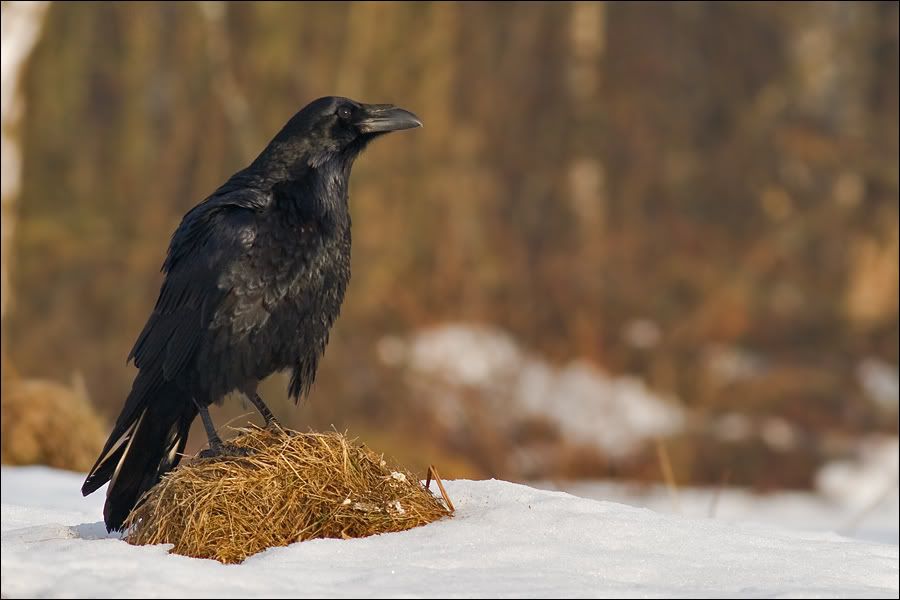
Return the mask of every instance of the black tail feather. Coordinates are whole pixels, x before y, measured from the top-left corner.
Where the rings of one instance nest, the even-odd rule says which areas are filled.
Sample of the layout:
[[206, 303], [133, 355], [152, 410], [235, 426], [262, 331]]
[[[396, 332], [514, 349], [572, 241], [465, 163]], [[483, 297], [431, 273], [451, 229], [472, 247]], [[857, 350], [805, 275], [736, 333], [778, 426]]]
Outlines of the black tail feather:
[[93, 468], [90, 474], [81, 488], [82, 494], [86, 496], [92, 493], [101, 487], [110, 480], [126, 448], [126, 444], [122, 443], [102, 464], [96, 464]]
[[198, 413], [191, 397], [172, 383], [167, 382], [151, 393], [145, 388], [134, 387], [132, 397], [139, 388], [142, 398], [131, 397], [126, 404], [137, 409], [129, 411], [128, 422], [118, 421], [103, 452], [86, 479], [82, 489], [84, 496], [92, 493], [109, 481], [103, 519], [108, 530], [121, 530], [128, 515], [135, 507], [144, 493], [157, 483], [163, 474], [177, 466], [186, 443], [191, 423]]

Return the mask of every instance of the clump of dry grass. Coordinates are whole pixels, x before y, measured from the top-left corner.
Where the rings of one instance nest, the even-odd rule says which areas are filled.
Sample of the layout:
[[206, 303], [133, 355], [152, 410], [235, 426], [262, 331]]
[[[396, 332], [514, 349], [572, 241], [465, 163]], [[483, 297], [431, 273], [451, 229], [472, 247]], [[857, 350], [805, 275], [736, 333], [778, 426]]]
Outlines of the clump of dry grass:
[[4, 364], [0, 410], [2, 417], [0, 428], [0, 460], [5, 464], [23, 465], [38, 464], [79, 471], [84, 471], [90, 468], [103, 446], [106, 427], [89, 400], [82, 380], [76, 376], [71, 387], [47, 380], [24, 380], [7, 373], [10, 369]]
[[338, 433], [308, 433], [255, 427], [242, 430], [229, 444], [245, 451], [247, 455], [196, 459], [167, 474], [147, 495], [125, 524], [130, 528], [125, 540], [133, 544], [173, 543], [172, 553], [236, 563], [267, 548], [315, 538], [353, 538], [408, 529], [433, 522], [452, 513], [452, 505], [441, 487], [446, 505], [428, 491], [412, 473], [391, 469], [380, 455]]

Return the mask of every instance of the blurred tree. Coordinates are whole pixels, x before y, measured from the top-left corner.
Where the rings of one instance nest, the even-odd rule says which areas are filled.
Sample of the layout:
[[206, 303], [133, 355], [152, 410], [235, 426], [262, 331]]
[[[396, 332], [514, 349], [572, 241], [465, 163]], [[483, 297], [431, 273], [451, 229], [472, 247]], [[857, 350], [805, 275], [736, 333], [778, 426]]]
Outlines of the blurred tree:
[[[495, 322], [555, 361], [584, 356], [614, 371], [635, 372], [710, 418], [734, 410], [780, 415], [810, 434], [896, 431], [896, 417], [880, 415], [860, 386], [855, 367], [868, 355], [898, 364], [898, 3], [300, 3], [198, 3], [53, 3], [25, 79], [23, 202], [15, 283], [22, 296], [9, 331], [17, 349], [14, 361], [24, 372], [64, 377], [78, 366], [105, 411], [114, 413], [132, 380], [123, 359], [156, 298], [165, 243], [182, 213], [253, 157], [288, 115], [312, 98], [333, 93], [413, 107], [426, 121], [421, 134], [373, 148], [356, 168], [351, 192], [354, 221], [354, 278], [311, 404], [295, 415], [296, 423], [399, 430], [414, 448], [432, 444], [402, 385], [379, 365], [372, 348], [381, 336], [451, 319]], [[722, 466], [706, 458], [708, 442], [689, 439], [679, 461], [697, 463], [696, 480], [717, 480]], [[750, 379], [721, 379], [721, 354], [759, 357], [762, 367]], [[285, 403], [283, 380], [268, 389]], [[798, 473], [819, 458], [798, 461]]]
[[2, 228], [0, 232], [0, 290], [0, 318], [5, 317], [10, 296], [9, 267], [12, 235], [15, 229], [16, 217], [15, 206], [21, 183], [21, 152], [16, 137], [15, 129], [23, 113], [23, 101], [20, 82], [24, 67], [31, 52], [40, 35], [48, 2], [2, 3], [2, 53], [4, 58], [2, 65], [2, 113], [0, 117], [0, 139], [2, 146], [2, 189], [0, 193], [0, 207], [2, 211]]

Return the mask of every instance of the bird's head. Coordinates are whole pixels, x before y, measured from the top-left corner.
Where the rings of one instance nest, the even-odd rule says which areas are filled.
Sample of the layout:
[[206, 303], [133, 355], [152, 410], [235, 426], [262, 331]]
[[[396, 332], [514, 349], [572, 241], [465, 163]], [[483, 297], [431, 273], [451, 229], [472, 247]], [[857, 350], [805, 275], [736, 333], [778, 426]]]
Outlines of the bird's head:
[[341, 158], [350, 163], [372, 139], [389, 132], [419, 127], [423, 124], [414, 114], [404, 109], [388, 104], [364, 104], [345, 97], [322, 97], [310, 103], [293, 116], [275, 138], [269, 146], [277, 149], [279, 154], [292, 161], [302, 162], [313, 168], [333, 158]]

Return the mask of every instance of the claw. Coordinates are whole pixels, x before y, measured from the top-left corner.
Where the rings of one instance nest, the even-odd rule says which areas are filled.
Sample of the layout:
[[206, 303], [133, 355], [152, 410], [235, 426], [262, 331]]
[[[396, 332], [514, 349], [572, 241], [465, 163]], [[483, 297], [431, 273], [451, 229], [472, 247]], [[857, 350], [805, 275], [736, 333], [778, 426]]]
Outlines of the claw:
[[198, 458], [204, 459], [207, 458], [234, 457], [244, 457], [249, 456], [253, 453], [249, 449], [239, 447], [229, 444], [222, 444], [221, 446], [209, 448], [202, 451], [198, 454]]

